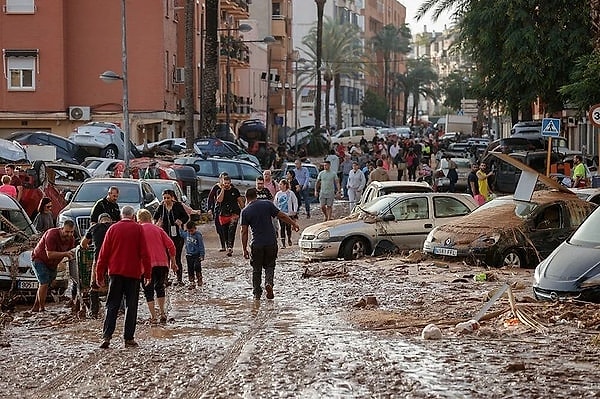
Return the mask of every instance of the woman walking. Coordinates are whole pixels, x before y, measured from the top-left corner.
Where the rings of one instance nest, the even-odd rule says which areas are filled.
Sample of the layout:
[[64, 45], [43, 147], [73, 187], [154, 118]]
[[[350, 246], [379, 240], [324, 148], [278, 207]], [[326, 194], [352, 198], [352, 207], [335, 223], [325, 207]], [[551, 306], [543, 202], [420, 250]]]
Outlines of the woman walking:
[[[297, 197], [289, 188], [289, 182], [283, 178], [279, 183], [279, 190], [276, 194], [274, 200], [275, 206], [281, 211], [293, 219], [297, 219], [298, 205]], [[279, 219], [280, 229], [280, 233], [282, 248], [286, 248], [286, 234], [287, 236], [287, 240], [288, 246], [292, 246], [292, 242], [291, 238], [292, 230], [290, 225]]]
[[181, 236], [180, 230], [190, 218], [182, 204], [178, 201], [174, 190], [167, 189], [163, 191], [162, 195], [163, 201], [154, 214], [153, 217], [155, 224], [161, 227], [174, 243], [176, 250], [175, 260], [177, 267], [177, 285], [183, 285], [182, 274], [183, 267], [181, 259], [184, 240]]

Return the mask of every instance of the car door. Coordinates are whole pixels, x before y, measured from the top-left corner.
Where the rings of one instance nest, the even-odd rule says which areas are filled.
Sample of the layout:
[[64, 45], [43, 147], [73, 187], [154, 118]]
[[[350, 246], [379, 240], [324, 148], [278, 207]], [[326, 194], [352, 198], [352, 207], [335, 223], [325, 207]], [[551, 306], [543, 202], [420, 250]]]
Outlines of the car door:
[[394, 243], [400, 250], [404, 250], [421, 248], [427, 236], [434, 226], [434, 222], [432, 208], [428, 197], [413, 197], [401, 200], [392, 205], [389, 212], [394, 216], [394, 220], [386, 222], [384, 221], [376, 223], [376, 231], [378, 240], [384, 239], [388, 239]]
[[554, 203], [544, 206], [537, 210], [536, 215], [532, 216], [533, 220], [533, 224], [530, 229], [528, 238], [538, 252], [541, 258], [545, 258], [557, 247], [569, 237], [572, 231], [569, 225], [569, 220], [564, 207], [559, 204]]
[[237, 187], [241, 194], [245, 196], [245, 191], [250, 188], [254, 188], [256, 185], [256, 179], [263, 174], [255, 168], [250, 165], [244, 164], [240, 164], [242, 175], [240, 186]]

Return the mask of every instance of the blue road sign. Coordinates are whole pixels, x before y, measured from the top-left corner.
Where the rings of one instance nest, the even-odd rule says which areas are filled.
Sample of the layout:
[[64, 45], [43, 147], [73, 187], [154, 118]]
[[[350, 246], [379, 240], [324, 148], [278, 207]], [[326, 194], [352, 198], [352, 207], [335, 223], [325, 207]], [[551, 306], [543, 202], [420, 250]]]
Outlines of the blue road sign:
[[552, 118], [544, 118], [542, 121], [542, 136], [547, 137], [559, 137], [560, 133], [560, 119]]

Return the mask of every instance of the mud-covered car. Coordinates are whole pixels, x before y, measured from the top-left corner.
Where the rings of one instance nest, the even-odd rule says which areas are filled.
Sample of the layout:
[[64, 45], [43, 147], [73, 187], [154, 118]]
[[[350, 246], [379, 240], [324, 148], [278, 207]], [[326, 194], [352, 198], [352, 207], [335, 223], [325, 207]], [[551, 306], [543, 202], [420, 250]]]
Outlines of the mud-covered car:
[[[39, 284], [32, 268], [31, 261], [32, 251], [41, 236], [35, 229], [30, 219], [18, 202], [8, 195], [0, 194], [0, 302], [12, 296], [22, 294], [31, 297], [35, 295]], [[68, 264], [64, 262], [58, 265], [57, 278], [51, 287], [65, 289], [68, 283]]]
[[343, 258], [347, 260], [357, 259], [369, 254], [395, 253], [401, 250], [417, 249], [421, 247], [429, 231], [436, 226], [453, 221], [470, 213], [478, 206], [470, 195], [447, 193], [422, 193], [402, 194], [396, 193], [379, 197], [363, 206], [357, 207], [353, 213], [345, 218], [327, 221], [310, 226], [303, 230], [299, 243], [302, 255], [309, 259], [332, 259]]
[[583, 201], [573, 194], [550, 190], [534, 191], [530, 201], [517, 200], [511, 196], [499, 197], [483, 205], [472, 213], [454, 222], [437, 227], [430, 232], [423, 246], [423, 251], [429, 255], [463, 259], [470, 263], [491, 266], [524, 267], [537, 265], [575, 231], [578, 227], [597, 206], [589, 202]]

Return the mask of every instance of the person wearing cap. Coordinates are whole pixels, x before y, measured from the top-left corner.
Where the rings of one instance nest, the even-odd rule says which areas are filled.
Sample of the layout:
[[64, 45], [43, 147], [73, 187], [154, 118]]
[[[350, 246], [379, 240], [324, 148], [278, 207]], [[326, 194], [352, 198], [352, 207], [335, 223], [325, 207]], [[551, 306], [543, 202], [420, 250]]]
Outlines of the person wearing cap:
[[159, 170], [157, 166], [157, 161], [152, 161], [145, 170], [143, 177], [145, 179], [160, 179], [160, 174]]
[[104, 213], [108, 213], [113, 221], [118, 221], [121, 219], [119, 206], [117, 202], [119, 195], [119, 190], [117, 186], [112, 186], [108, 188], [107, 196], [97, 201], [92, 208], [90, 217], [91, 219], [91, 223], [98, 223], [98, 219], [100, 214]]
[[81, 246], [84, 250], [88, 250], [91, 244], [93, 244], [94, 254], [91, 273], [89, 298], [90, 296], [90, 316], [93, 318], [97, 318], [99, 314], [100, 303], [99, 294], [100, 288], [97, 283], [96, 278], [96, 264], [101, 247], [108, 229], [112, 223], [112, 217], [107, 213], [101, 213], [98, 218], [98, 222], [90, 227], [87, 231], [85, 236], [81, 241]]

